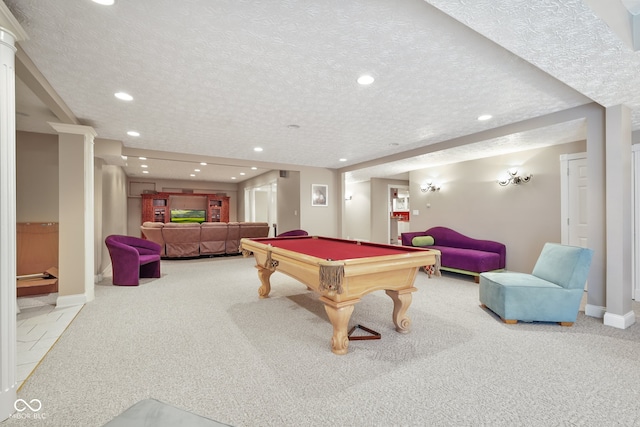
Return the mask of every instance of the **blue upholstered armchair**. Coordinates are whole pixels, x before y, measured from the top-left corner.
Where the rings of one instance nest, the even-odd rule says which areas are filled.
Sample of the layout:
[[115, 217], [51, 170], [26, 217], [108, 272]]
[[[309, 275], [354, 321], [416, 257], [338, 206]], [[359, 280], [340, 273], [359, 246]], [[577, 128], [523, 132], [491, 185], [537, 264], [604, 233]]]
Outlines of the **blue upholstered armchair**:
[[564, 326], [571, 326], [576, 320], [584, 290], [591, 262], [593, 251], [589, 249], [546, 242], [531, 274], [512, 272], [480, 273], [479, 296], [481, 304], [495, 313], [506, 323], [517, 323], [518, 320], [528, 322], [536, 321], [557, 322]]

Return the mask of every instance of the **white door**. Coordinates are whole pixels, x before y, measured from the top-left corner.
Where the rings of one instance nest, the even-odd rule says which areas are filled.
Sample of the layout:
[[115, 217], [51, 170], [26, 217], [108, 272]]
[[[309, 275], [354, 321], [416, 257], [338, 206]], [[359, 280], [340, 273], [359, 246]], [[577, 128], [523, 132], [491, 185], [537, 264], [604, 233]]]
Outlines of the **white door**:
[[578, 153], [580, 154], [561, 155], [561, 244], [583, 247], [587, 247], [587, 235], [588, 231], [587, 216], [587, 199], [588, 195], [587, 182], [587, 164], [586, 153]]
[[[561, 156], [561, 216], [562, 220], [561, 227], [561, 240], [562, 244], [583, 247], [587, 247], [588, 224], [587, 223], [587, 199], [588, 195], [587, 182], [587, 162], [586, 153], [578, 153], [580, 154], [564, 155]], [[588, 282], [585, 286], [585, 292], [588, 287]]]
[[588, 231], [587, 222], [587, 158], [572, 160], [568, 162], [568, 170], [569, 192], [568, 197], [569, 201], [568, 205], [569, 209], [568, 216], [568, 244], [581, 247], [587, 247], [587, 235]]

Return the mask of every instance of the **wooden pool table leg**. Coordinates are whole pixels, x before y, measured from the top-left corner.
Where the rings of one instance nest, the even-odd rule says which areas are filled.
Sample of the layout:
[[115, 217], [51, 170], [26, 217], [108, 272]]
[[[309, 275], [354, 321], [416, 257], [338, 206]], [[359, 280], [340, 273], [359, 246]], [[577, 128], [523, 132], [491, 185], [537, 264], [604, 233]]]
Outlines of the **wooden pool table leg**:
[[268, 269], [258, 265], [256, 267], [258, 270], [258, 275], [261, 282], [261, 285], [258, 292], [260, 298], [268, 298], [271, 289], [270, 282], [270, 277], [276, 269]]
[[405, 315], [412, 301], [412, 293], [418, 289], [412, 286], [412, 288], [395, 291], [396, 290], [385, 290], [386, 294], [394, 301], [393, 320], [396, 327], [396, 331], [402, 333], [408, 333], [410, 328], [411, 322], [410, 318]]
[[332, 353], [339, 355], [343, 355], [347, 353], [349, 344], [348, 329], [348, 324], [354, 309], [354, 304], [361, 300], [358, 299], [337, 303], [325, 297], [321, 297], [320, 300], [324, 302], [325, 309], [332, 324], [333, 328], [333, 335], [331, 341]]

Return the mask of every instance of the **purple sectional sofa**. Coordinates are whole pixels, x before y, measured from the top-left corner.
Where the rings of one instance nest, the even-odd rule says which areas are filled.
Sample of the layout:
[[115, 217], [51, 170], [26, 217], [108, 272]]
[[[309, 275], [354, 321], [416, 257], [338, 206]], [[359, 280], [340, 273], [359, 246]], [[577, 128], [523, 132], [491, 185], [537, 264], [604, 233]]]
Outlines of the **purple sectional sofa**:
[[[473, 239], [446, 227], [434, 227], [425, 231], [401, 233], [402, 246], [422, 246], [441, 251], [441, 270], [454, 272], [473, 276], [477, 284], [479, 280], [479, 274], [483, 272], [504, 270], [506, 263], [506, 245], [494, 241]], [[423, 236], [429, 236], [433, 237], [433, 242], [429, 242], [430, 239], [419, 238]], [[429, 244], [424, 245], [426, 239]]]

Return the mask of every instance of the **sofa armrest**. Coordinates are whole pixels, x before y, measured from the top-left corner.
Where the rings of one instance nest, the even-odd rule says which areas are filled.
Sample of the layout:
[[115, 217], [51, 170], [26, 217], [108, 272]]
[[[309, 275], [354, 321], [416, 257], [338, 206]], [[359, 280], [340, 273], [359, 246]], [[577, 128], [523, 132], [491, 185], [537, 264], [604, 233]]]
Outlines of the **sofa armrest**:
[[108, 249], [112, 259], [112, 261], [124, 259], [135, 259], [135, 262], [138, 263], [140, 255], [139, 251], [134, 247], [128, 244], [123, 243], [115, 241], [112, 241], [107, 244]]

